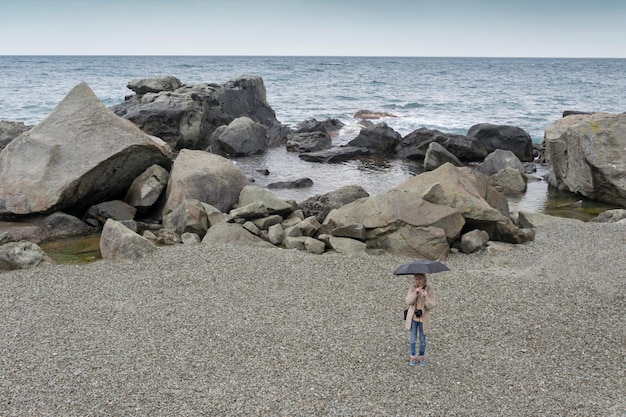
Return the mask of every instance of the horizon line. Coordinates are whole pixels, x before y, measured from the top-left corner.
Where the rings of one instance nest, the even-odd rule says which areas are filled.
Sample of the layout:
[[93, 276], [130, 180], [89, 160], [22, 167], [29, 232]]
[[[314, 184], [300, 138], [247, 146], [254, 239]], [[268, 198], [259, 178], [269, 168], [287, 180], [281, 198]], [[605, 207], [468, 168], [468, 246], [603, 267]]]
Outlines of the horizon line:
[[199, 54], [0, 54], [0, 57], [234, 57], [253, 57], [266, 58], [270, 57], [283, 58], [419, 58], [474, 59], [626, 59], [626, 56], [622, 57], [600, 56], [503, 56], [481, 55], [391, 55], [310, 55], [270, 54], [266, 55], [258, 54], [209, 54], [205, 55]]

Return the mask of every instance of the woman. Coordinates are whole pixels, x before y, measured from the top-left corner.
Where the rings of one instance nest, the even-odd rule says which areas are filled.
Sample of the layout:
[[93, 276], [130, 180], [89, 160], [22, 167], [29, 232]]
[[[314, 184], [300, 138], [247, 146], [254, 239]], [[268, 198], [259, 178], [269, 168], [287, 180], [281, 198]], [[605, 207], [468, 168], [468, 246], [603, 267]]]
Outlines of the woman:
[[425, 365], [426, 336], [430, 328], [430, 311], [436, 306], [434, 289], [427, 285], [426, 274], [414, 274], [415, 281], [409, 290], [406, 299], [408, 310], [404, 328], [409, 331], [409, 341], [410, 353], [409, 366], [415, 366], [417, 357], [416, 354], [416, 343], [419, 338], [419, 362], [421, 366]]

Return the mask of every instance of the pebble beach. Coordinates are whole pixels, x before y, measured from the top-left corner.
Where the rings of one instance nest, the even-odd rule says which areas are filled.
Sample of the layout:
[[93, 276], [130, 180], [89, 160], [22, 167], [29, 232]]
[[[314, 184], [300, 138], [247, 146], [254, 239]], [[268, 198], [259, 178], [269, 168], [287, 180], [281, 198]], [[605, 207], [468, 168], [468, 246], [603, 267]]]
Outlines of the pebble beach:
[[391, 274], [397, 266], [413, 259], [385, 254], [311, 254], [290, 250], [200, 244], [160, 248], [156, 255], [133, 263], [98, 261], [84, 265], [52, 265], [0, 274], [0, 416], [626, 416], [626, 230], [625, 225], [554, 221], [537, 228], [536, 240], [520, 246], [493, 242], [483, 251], [472, 254], [452, 253], [445, 262], [452, 270], [428, 276], [429, 284], [437, 289], [437, 306], [432, 315], [425, 367], [408, 367], [408, 337], [403, 325], [404, 298], [411, 278]]

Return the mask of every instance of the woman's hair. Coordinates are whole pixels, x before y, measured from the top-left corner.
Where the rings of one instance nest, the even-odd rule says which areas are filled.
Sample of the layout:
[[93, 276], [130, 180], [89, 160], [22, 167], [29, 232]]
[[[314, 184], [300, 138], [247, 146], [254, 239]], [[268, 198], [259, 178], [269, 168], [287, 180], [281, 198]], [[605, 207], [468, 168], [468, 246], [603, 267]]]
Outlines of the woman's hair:
[[415, 274], [415, 279], [423, 279], [424, 285], [428, 284], [427, 283], [427, 278], [426, 274]]

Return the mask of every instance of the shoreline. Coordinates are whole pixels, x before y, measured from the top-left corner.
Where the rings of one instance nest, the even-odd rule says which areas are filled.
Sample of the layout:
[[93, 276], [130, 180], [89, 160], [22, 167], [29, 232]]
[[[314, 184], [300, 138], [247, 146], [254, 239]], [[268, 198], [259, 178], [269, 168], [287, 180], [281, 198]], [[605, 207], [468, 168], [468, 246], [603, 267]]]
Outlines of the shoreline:
[[522, 415], [617, 416], [626, 413], [624, 391], [625, 297], [622, 256], [626, 249], [623, 224], [552, 222], [538, 228], [536, 240], [522, 245], [493, 243], [483, 252], [467, 255], [453, 252], [446, 262], [452, 271], [429, 276], [429, 283], [437, 288], [438, 305], [433, 314], [425, 368], [407, 366], [408, 346], [401, 316], [408, 280], [391, 274], [406, 258], [390, 255], [313, 255], [296, 251], [208, 245], [164, 247], [152, 257], [131, 264], [99, 261], [83, 265], [51, 266], [3, 273], [0, 285], [3, 373], [0, 377], [0, 414], [17, 415], [404, 415]]

